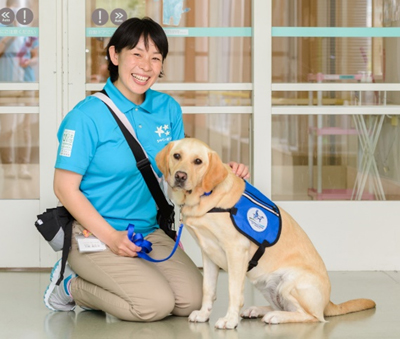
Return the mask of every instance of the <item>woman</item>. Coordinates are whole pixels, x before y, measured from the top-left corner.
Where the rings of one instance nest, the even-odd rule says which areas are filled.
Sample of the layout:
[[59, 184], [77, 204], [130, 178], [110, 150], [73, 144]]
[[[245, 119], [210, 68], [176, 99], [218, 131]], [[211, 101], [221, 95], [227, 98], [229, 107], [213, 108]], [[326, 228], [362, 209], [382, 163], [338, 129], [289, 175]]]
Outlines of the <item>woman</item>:
[[[62, 284], [55, 286], [60, 268], [60, 261], [56, 264], [51, 275], [51, 282], [46, 291], [44, 299], [46, 306], [52, 310], [70, 311], [77, 305], [86, 308], [104, 311], [124, 320], [135, 321], [157, 321], [169, 315], [188, 316], [192, 311], [200, 308], [202, 295], [202, 275], [190, 259], [180, 248], [168, 261], [155, 264], [135, 257], [141, 249], [128, 239], [126, 229], [129, 224], [135, 224], [135, 233], [142, 233], [153, 245], [151, 255], [155, 258], [166, 258], [172, 250], [174, 243], [158, 226], [156, 220], [157, 207], [137, 167], [131, 151], [120, 129], [105, 104], [97, 98], [90, 96], [78, 104], [64, 119], [59, 130], [58, 137], [60, 142], [54, 178], [54, 190], [60, 201], [74, 217], [72, 246]], [[112, 37], [107, 47], [109, 78], [104, 88], [107, 94], [130, 121], [157, 174], [161, 177], [154, 160], [155, 156], [169, 141], [184, 138], [181, 107], [171, 96], [149, 89], [162, 74], [162, 66], [168, 52], [168, 41], [161, 26], [149, 18], [132, 18], [121, 24]], [[75, 235], [89, 232], [108, 246], [104, 252], [79, 253]], [[242, 164], [232, 163], [233, 170], [242, 177], [248, 176], [248, 168]]]

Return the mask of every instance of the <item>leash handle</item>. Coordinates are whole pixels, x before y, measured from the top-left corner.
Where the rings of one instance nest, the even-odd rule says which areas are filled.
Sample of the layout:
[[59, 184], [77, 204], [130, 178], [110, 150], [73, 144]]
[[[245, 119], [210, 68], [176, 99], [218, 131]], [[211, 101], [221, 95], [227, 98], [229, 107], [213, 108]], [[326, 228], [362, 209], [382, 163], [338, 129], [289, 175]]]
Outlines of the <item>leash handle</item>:
[[180, 239], [182, 233], [183, 227], [183, 223], [181, 223], [179, 228], [174, 247], [170, 255], [164, 259], [153, 259], [146, 253], [150, 253], [152, 250], [152, 243], [144, 239], [143, 235], [140, 233], [134, 233], [134, 224], [129, 224], [127, 229], [128, 231], [128, 239], [136, 245], [143, 248], [138, 254], [138, 257], [148, 261], [157, 263], [165, 261], [172, 257], [176, 250], [179, 245]]

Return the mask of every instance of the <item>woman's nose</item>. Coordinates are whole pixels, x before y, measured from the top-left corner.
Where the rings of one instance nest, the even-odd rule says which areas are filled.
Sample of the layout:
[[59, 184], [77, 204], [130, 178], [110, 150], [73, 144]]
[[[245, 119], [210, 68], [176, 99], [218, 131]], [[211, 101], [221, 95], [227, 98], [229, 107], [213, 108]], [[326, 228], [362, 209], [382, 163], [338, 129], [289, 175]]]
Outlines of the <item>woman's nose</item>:
[[139, 67], [145, 71], [147, 71], [151, 69], [151, 65], [150, 60], [144, 59], [142, 59], [139, 65]]

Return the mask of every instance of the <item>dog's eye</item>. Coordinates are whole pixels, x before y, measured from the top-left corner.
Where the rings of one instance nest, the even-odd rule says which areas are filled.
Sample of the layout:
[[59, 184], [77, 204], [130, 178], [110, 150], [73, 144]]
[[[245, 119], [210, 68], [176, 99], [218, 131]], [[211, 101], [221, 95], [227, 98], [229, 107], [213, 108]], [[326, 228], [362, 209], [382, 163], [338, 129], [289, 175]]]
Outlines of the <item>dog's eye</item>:
[[182, 156], [178, 153], [176, 153], [173, 155], [174, 159], [179, 160], [181, 157]]
[[202, 164], [202, 160], [198, 158], [194, 160], [194, 162], [197, 166], [198, 165]]

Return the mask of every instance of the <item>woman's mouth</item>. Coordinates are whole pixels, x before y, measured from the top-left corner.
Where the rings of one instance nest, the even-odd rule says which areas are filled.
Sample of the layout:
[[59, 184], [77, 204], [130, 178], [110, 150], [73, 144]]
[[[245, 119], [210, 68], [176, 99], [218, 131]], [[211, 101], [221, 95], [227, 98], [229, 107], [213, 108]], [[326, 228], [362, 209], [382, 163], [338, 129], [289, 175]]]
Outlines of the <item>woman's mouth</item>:
[[150, 78], [150, 77], [138, 75], [136, 74], [132, 74], [132, 78], [133, 77], [135, 82], [141, 84], [145, 84]]

